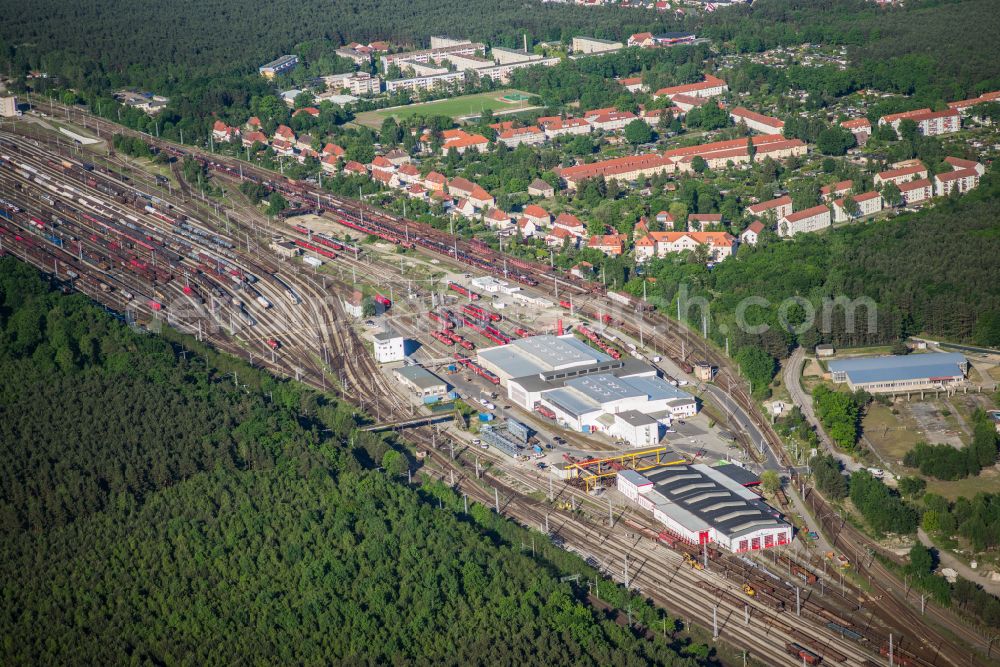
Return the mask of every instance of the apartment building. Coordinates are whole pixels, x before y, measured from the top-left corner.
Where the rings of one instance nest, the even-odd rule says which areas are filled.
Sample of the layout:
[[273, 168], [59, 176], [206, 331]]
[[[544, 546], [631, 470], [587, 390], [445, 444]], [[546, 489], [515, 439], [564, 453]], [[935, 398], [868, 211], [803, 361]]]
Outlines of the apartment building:
[[873, 179], [876, 186], [891, 182], [897, 185], [913, 180], [922, 179], [928, 177], [927, 169], [922, 164], [913, 166], [879, 172]]
[[556, 170], [569, 190], [575, 190], [582, 181], [602, 175], [608, 180], [614, 179], [623, 182], [664, 173], [671, 173], [675, 171], [674, 161], [670, 158], [656, 153], [610, 159], [588, 164], [583, 164]]
[[667, 97], [672, 98], [677, 95], [685, 95], [702, 98], [707, 98], [719, 95], [728, 90], [728, 86], [724, 80], [709, 74], [705, 76], [705, 79], [701, 82], [690, 84], [686, 84], [663, 88], [658, 90], [654, 94], [654, 98]]
[[830, 227], [832, 223], [830, 209], [825, 205], [820, 205], [801, 211], [795, 212], [778, 220], [778, 232], [780, 236], [790, 237], [800, 233], [807, 233]]
[[771, 117], [751, 111], [743, 107], [733, 107], [730, 112], [730, 117], [735, 124], [744, 123], [750, 130], [766, 134], [779, 134], [783, 132], [784, 122], [779, 119]]
[[737, 239], [727, 232], [652, 232], [635, 242], [635, 257], [638, 264], [654, 257], [664, 257], [669, 253], [675, 253], [694, 250], [700, 246], [707, 247], [709, 261], [720, 261], [731, 256], [735, 251], [737, 244]]
[[509, 147], [513, 148], [521, 144], [534, 145], [546, 142], [546, 134], [536, 125], [518, 128], [512, 128], [503, 130], [498, 133], [498, 141]]
[[904, 202], [907, 206], [923, 202], [931, 199], [934, 194], [934, 187], [932, 182], [926, 178], [901, 183], [898, 187]]
[[914, 121], [922, 134], [926, 136], [933, 136], [955, 132], [961, 130], [961, 117], [959, 111], [955, 109], [951, 109], [935, 112], [927, 108], [883, 116], [879, 120], [879, 125], [890, 125], [898, 132], [900, 123], [907, 119]]
[[779, 219], [792, 213], [793, 210], [791, 197], [786, 195], [775, 199], [757, 203], [747, 207], [747, 213], [755, 217], [760, 217], [769, 214], [773, 214], [775, 219]]
[[855, 218], [848, 214], [845, 208], [845, 202], [849, 197], [839, 198], [833, 202], [833, 221], [836, 223], [845, 222], [852, 219], [863, 218], [879, 212], [883, 209], [884, 203], [883, 199], [880, 193], [876, 192], [868, 192], [862, 194], [850, 196], [857, 204], [859, 208], [859, 213]]
[[945, 196], [949, 195], [954, 191], [961, 193], [965, 193], [973, 189], [978, 186], [980, 177], [976, 170], [972, 169], [957, 169], [950, 172], [935, 175], [934, 180], [936, 193], [940, 196]]

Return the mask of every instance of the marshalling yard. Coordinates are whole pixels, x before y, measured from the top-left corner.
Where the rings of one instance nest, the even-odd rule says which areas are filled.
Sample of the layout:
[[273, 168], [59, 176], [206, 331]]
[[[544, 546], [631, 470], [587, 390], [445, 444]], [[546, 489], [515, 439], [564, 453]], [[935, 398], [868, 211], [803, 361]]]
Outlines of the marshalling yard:
[[[24, 121], [0, 130], [0, 251], [35, 265], [70, 290], [83, 292], [125, 320], [150, 329], [167, 324], [273, 372], [343, 397], [373, 417], [369, 430], [396, 430], [415, 448], [416, 478], [441, 479], [472, 500], [541, 532], [615, 581], [640, 592], [764, 664], [927, 665], [989, 665], [990, 640], [906, 587], [875, 556], [867, 539], [812, 497], [811, 505], [840, 559], [812, 553], [784, 519], [797, 512], [782, 493], [773, 509], [752, 492], [757, 470], [778, 469], [803, 485], [775, 434], [724, 355], [632, 297], [607, 292], [603, 287], [394, 216], [244, 163], [140, 135], [152, 146], [174, 158], [173, 183], [134, 161], [87, 148]], [[252, 206], [221, 206], [184, 182], [176, 159], [197, 158], [227, 191], [248, 179], [283, 193], [293, 208], [272, 221]], [[399, 379], [405, 363], [423, 366], [446, 390], [428, 401]], [[54, 106], [68, 124], [107, 136], [130, 131], [72, 108]], [[394, 337], [405, 340], [407, 361], [377, 363], [373, 347]], [[455, 396], [473, 408], [470, 424], [455, 424]], [[358, 317], [356, 291], [375, 302], [378, 315]]]

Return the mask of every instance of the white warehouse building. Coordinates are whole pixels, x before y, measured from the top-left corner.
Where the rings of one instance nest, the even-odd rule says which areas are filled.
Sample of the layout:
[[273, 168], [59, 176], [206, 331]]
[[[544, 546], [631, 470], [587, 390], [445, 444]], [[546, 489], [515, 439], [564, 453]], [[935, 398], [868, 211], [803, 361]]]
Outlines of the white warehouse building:
[[658, 444], [663, 431], [676, 419], [694, 416], [698, 409], [697, 398], [659, 378], [655, 368], [636, 359], [627, 358], [615, 360], [591, 348], [571, 335], [561, 336], [537, 336], [516, 340], [507, 345], [480, 350], [478, 359], [480, 364], [497, 375], [507, 390], [508, 399], [529, 412], [540, 405], [552, 411], [557, 422], [567, 428], [587, 433], [603, 433], [638, 448]]
[[740, 553], [791, 544], [793, 527], [780, 518], [780, 513], [765, 503], [760, 497], [720, 470], [703, 464], [670, 466], [643, 474], [628, 469], [617, 474], [617, 489], [641, 507], [652, 512], [654, 518], [664, 526], [666, 531], [689, 543], [698, 545], [713, 543], [728, 551]]

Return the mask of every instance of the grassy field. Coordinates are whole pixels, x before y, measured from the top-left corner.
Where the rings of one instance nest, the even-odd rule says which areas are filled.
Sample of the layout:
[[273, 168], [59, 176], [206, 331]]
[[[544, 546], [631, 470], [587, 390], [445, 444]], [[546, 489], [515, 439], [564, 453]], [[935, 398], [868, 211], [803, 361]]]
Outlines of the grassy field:
[[987, 468], [982, 471], [980, 475], [954, 481], [944, 481], [932, 479], [928, 479], [927, 491], [941, 495], [953, 501], [960, 496], [971, 498], [980, 492], [991, 493], [1000, 493], [1000, 472], [995, 468]]
[[378, 129], [386, 117], [391, 116], [401, 118], [416, 115], [441, 115], [455, 118], [480, 113], [488, 108], [496, 112], [521, 109], [531, 105], [526, 101], [518, 102], [505, 101], [501, 98], [509, 95], [529, 97], [529, 94], [511, 88], [486, 93], [482, 93], [422, 103], [417, 103], [400, 107], [395, 107], [360, 113], [356, 118], [357, 123]]
[[871, 404], [868, 409], [862, 424], [863, 431], [868, 439], [884, 458], [890, 461], [901, 460], [907, 451], [923, 438], [922, 434], [916, 429], [916, 425], [905, 419], [902, 414], [896, 415], [892, 414], [891, 409], [878, 404]]

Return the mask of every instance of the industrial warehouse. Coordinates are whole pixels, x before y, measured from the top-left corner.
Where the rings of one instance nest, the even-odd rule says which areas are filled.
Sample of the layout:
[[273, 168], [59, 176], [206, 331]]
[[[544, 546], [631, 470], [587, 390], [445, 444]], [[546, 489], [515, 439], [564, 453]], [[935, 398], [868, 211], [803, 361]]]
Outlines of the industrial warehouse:
[[617, 475], [617, 487], [626, 497], [653, 513], [653, 517], [665, 526], [666, 531], [691, 544], [708, 544], [713, 542], [722, 548], [735, 552], [754, 551], [791, 543], [793, 527], [779, 518], [779, 513], [732, 476], [721, 469], [702, 464], [668, 466], [640, 474], [633, 470], [622, 470]]
[[968, 368], [968, 360], [961, 353], [930, 353], [903, 356], [893, 355], [855, 358], [829, 362], [828, 367], [834, 383], [847, 383], [851, 390], [863, 390], [873, 393], [888, 393], [940, 389], [963, 381]]
[[674, 419], [694, 416], [698, 409], [696, 398], [658, 377], [655, 367], [634, 359], [614, 360], [572, 336], [543, 335], [516, 340], [507, 345], [480, 350], [478, 354], [479, 364], [499, 377], [511, 401], [526, 410], [547, 409], [563, 427], [587, 433], [605, 433], [634, 447], [655, 445]]

